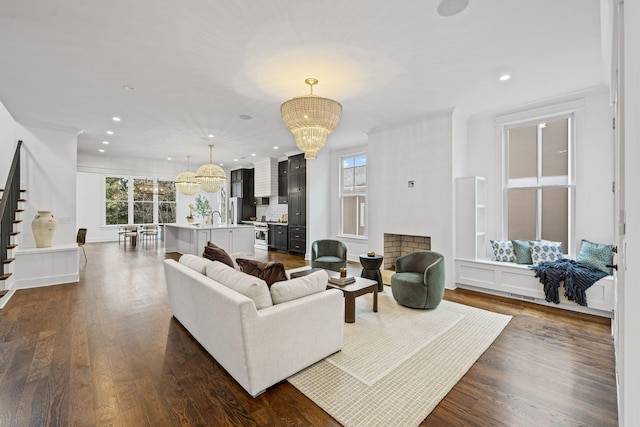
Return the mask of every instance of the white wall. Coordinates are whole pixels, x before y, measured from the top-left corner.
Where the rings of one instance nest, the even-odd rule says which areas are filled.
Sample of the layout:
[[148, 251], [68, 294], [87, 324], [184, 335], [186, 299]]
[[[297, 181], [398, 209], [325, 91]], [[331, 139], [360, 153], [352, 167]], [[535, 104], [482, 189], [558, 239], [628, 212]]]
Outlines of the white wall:
[[307, 255], [310, 256], [310, 248], [313, 241], [321, 239], [336, 239], [342, 241], [347, 246], [347, 259], [359, 263], [359, 255], [368, 251], [368, 239], [363, 239], [340, 236], [340, 221], [341, 209], [339, 193], [340, 189], [339, 177], [341, 165], [340, 156], [361, 152], [366, 152], [367, 148], [363, 142], [359, 142], [350, 147], [337, 149], [326, 147], [319, 154], [317, 160], [307, 161]]
[[626, 142], [625, 171], [626, 192], [625, 197], [626, 207], [626, 230], [624, 254], [625, 281], [619, 285], [624, 287], [624, 298], [620, 303], [622, 309], [620, 313], [621, 335], [618, 337], [622, 342], [622, 365], [618, 367], [621, 377], [619, 385], [621, 402], [620, 425], [624, 427], [640, 426], [640, 363], [640, 327], [640, 311], [637, 307], [640, 303], [640, 245], [640, 194], [637, 187], [640, 182], [640, 169], [637, 164], [640, 157], [640, 83], [640, 28], [637, 24], [640, 20], [640, 4], [636, 2], [624, 2], [624, 9], [625, 111], [624, 138]]
[[76, 224], [76, 164], [77, 138], [74, 133], [27, 127], [16, 123], [15, 130], [15, 139], [23, 141], [21, 157], [21, 176], [22, 188], [28, 190], [24, 197], [28, 200], [24, 205], [24, 223], [19, 241], [19, 248], [32, 248], [36, 246], [30, 224], [38, 210], [51, 210], [58, 223], [53, 245], [75, 244], [77, 231]]
[[3, 154], [0, 158], [0, 187], [4, 187], [7, 179], [9, 170], [13, 157], [17, 143], [17, 140], [14, 136], [14, 125], [15, 123], [12, 117], [0, 101], [0, 150]]
[[[453, 179], [453, 126], [454, 116], [452, 111], [435, 114], [418, 121], [372, 132], [369, 136], [368, 164], [369, 234], [369, 248], [378, 253], [383, 253], [384, 233], [430, 236], [432, 249], [444, 255], [447, 267], [446, 287], [455, 288], [454, 280]], [[414, 180], [414, 188], [408, 188], [408, 180]], [[464, 146], [466, 142], [459, 140], [455, 145]], [[456, 135], [462, 140], [464, 135]]]
[[573, 256], [579, 248], [580, 239], [586, 239], [600, 243], [613, 244], [613, 196], [611, 189], [613, 178], [613, 136], [611, 127], [612, 113], [606, 87], [595, 89], [551, 100], [492, 113], [474, 116], [469, 119], [467, 167], [469, 176], [481, 176], [486, 178], [487, 190], [487, 240], [504, 238], [502, 231], [502, 140], [496, 122], [507, 116], [528, 116], [527, 110], [547, 113], [557, 107], [558, 111], [562, 111], [566, 105], [581, 105], [576, 115], [576, 144], [575, 148], [576, 178], [576, 200], [575, 233], [572, 251]]

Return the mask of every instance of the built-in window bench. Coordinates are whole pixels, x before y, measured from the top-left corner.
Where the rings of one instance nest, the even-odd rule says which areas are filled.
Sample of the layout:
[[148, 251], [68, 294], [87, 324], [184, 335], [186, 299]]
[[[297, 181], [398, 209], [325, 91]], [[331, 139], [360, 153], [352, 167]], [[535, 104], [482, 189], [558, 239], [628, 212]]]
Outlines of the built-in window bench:
[[567, 300], [561, 288], [559, 293], [561, 298], [560, 304], [546, 302], [543, 286], [535, 276], [535, 272], [526, 265], [506, 262], [499, 262], [481, 259], [475, 260], [455, 259], [455, 279], [457, 286], [466, 289], [519, 299], [545, 305], [609, 318], [613, 317], [614, 301], [614, 287], [613, 276], [607, 276], [597, 282], [586, 291], [588, 307], [581, 306], [572, 301]]

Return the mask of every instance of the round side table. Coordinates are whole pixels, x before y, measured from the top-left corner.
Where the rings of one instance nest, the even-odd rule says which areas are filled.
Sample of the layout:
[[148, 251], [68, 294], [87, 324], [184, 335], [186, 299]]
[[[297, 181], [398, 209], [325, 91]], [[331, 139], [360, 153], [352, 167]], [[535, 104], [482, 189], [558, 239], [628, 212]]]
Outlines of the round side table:
[[369, 256], [366, 254], [359, 255], [361, 265], [363, 266], [361, 277], [378, 281], [378, 292], [384, 292], [382, 278], [380, 270], [383, 260], [383, 256], [379, 255]]

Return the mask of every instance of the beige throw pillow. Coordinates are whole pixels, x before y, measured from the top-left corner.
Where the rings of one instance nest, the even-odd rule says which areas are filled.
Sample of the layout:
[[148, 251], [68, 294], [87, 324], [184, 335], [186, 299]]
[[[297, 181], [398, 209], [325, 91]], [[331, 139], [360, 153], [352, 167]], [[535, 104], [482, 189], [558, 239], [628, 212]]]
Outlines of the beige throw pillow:
[[238, 271], [219, 261], [215, 261], [206, 267], [206, 275], [213, 280], [237, 292], [250, 298], [254, 301], [255, 305], [258, 310], [273, 305], [267, 284], [264, 280], [255, 277]]
[[206, 268], [208, 265], [213, 264], [211, 260], [200, 257], [190, 254], [184, 254], [179, 258], [179, 263], [184, 265], [189, 268], [200, 273], [201, 274], [205, 274]]
[[328, 279], [328, 275], [326, 271], [320, 270], [309, 275], [275, 283], [270, 287], [271, 298], [274, 304], [278, 304], [300, 298], [326, 290]]

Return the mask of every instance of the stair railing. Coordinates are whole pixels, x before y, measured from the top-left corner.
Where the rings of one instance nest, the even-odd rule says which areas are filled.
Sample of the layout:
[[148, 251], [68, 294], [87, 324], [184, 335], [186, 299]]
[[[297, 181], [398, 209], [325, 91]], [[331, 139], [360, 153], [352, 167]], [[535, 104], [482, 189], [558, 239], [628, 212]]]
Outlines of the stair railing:
[[20, 196], [20, 149], [23, 141], [18, 141], [14, 157], [9, 172], [6, 184], [0, 200], [0, 279], [5, 276], [4, 270], [5, 262], [8, 258], [8, 252], [11, 241], [15, 219], [16, 210]]

